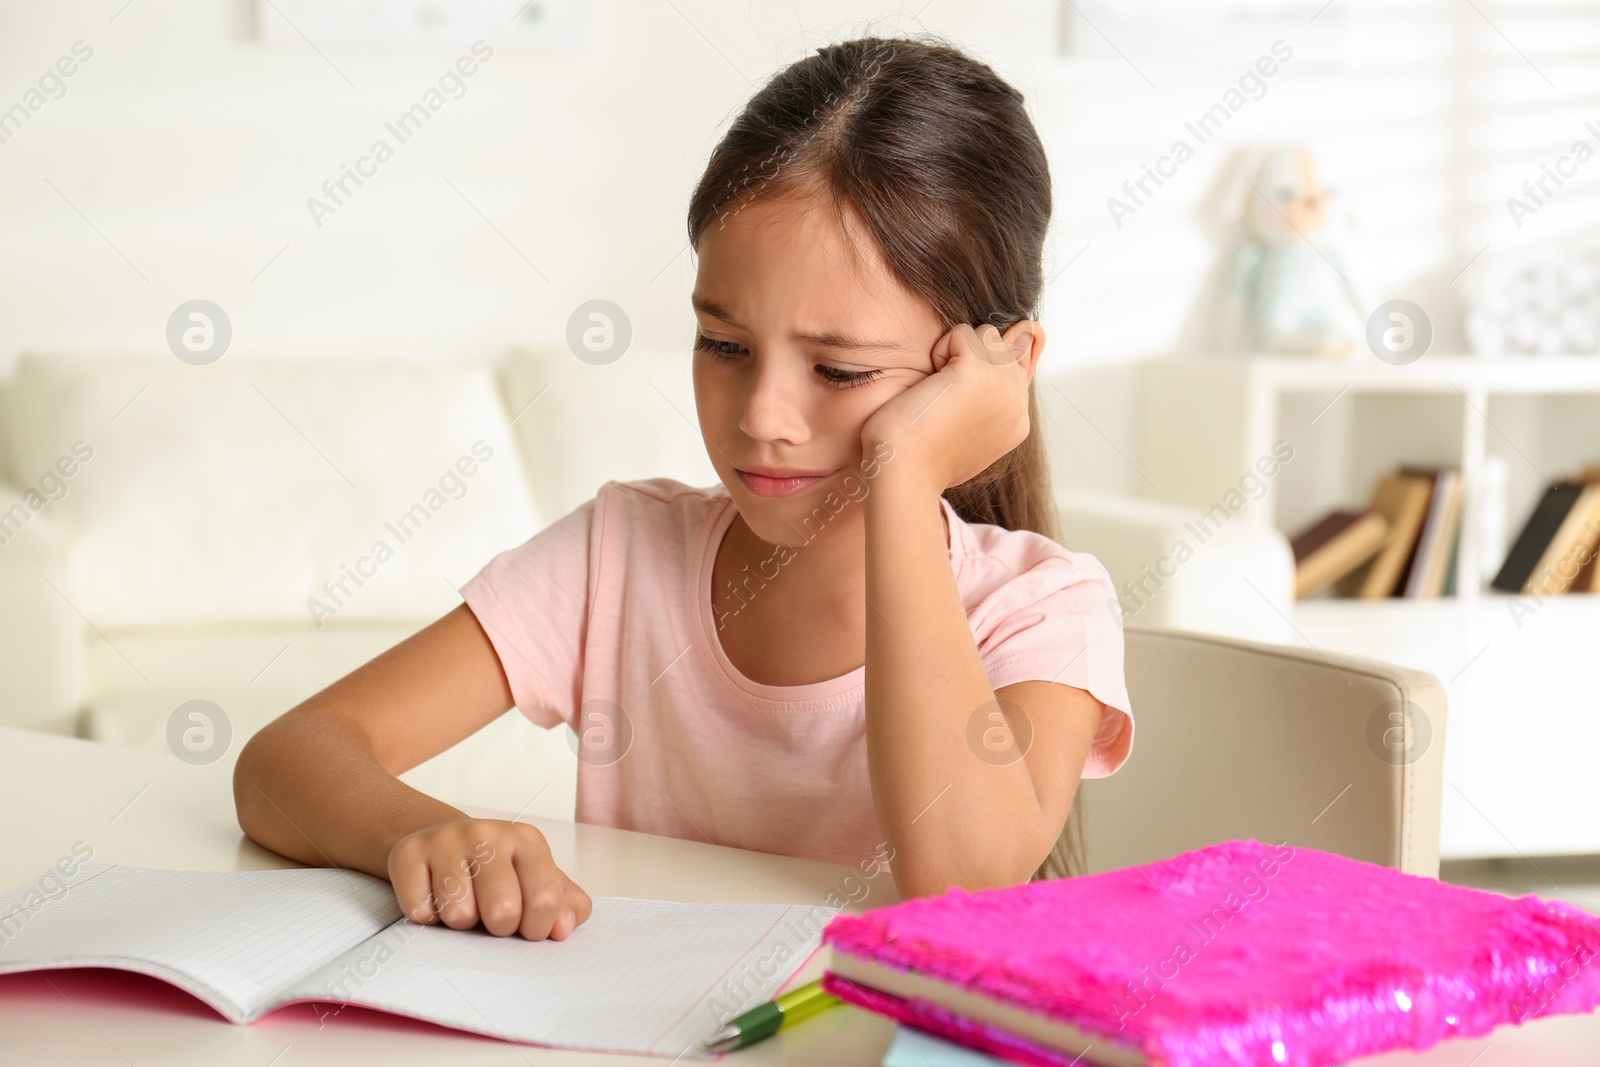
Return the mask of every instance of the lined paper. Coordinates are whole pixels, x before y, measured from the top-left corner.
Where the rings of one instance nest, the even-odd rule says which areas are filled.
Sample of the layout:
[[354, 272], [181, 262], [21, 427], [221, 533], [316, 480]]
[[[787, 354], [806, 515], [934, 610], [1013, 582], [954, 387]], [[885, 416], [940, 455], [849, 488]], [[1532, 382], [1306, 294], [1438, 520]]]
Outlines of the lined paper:
[[0, 896], [0, 973], [51, 966], [110, 966], [150, 973], [185, 988], [235, 1022], [250, 1021], [282, 999], [283, 990], [296, 979], [376, 935], [402, 915], [388, 881], [358, 871], [327, 869], [210, 872], [153, 869], [91, 862], [81, 865], [59, 892], [38, 881]]
[[706, 1058], [699, 1046], [733, 1016], [770, 998], [820, 944], [820, 931], [837, 909], [801, 905], [699, 904], [617, 897], [594, 897], [592, 916], [564, 941], [531, 941], [402, 920], [369, 943], [333, 962], [296, 989], [296, 996], [346, 1000], [500, 1038], [577, 1049]]
[[0, 896], [0, 973], [68, 966], [108, 966], [152, 974], [192, 992], [234, 1022], [248, 1023], [283, 1003], [314, 999], [359, 1004], [494, 1037], [564, 1048], [715, 1059], [700, 1046], [730, 1018], [770, 998], [819, 946], [822, 928], [839, 910], [817, 904], [696, 904], [622, 897], [594, 897], [591, 917], [563, 941], [496, 937], [479, 928], [462, 931], [403, 919], [388, 881], [361, 872], [335, 869], [208, 872], [164, 870], [89, 862], [57, 888], [38, 881]]

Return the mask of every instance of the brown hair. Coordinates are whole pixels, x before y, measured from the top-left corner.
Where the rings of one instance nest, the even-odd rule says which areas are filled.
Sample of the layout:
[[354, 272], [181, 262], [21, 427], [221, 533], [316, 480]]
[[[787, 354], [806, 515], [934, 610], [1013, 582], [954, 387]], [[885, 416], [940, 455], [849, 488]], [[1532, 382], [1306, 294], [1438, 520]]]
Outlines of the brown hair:
[[[688, 208], [689, 244], [698, 252], [700, 235], [715, 221], [720, 225], [756, 198], [826, 192], [843, 226], [847, 214], [862, 225], [899, 281], [930, 304], [947, 330], [957, 324], [990, 324], [1002, 332], [1020, 320], [1036, 318], [1044, 283], [1042, 251], [1053, 205], [1047, 157], [1019, 93], [989, 67], [935, 36], [891, 38], [863, 37], [829, 45], [779, 71], [749, 100], [713, 152]], [[1029, 388], [1030, 433], [1024, 442], [970, 480], [946, 490], [944, 496], [964, 520], [1057, 537], [1034, 390]], [[1082, 869], [1080, 795], [1067, 827], [1034, 877], [1057, 877]]]

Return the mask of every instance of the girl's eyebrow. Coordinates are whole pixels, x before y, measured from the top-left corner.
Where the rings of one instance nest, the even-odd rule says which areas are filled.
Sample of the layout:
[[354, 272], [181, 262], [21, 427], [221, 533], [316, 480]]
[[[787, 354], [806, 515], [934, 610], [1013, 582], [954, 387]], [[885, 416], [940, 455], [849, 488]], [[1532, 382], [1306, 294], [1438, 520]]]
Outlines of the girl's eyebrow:
[[[885, 340], [857, 339], [834, 331], [819, 333], [797, 333], [790, 336], [792, 340], [822, 347], [852, 350], [904, 351], [907, 347], [898, 341]], [[723, 306], [711, 300], [693, 294], [691, 300], [693, 308], [739, 329], [749, 332], [749, 327], [731, 316]]]

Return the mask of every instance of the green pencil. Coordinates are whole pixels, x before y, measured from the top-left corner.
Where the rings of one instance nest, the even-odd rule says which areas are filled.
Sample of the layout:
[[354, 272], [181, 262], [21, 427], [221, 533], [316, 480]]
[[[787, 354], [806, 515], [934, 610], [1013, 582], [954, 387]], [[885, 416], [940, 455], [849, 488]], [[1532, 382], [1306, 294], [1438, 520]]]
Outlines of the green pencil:
[[721, 1051], [741, 1048], [763, 1039], [810, 1016], [842, 1003], [839, 998], [824, 991], [818, 979], [733, 1018], [715, 1035], [704, 1043], [705, 1051]]

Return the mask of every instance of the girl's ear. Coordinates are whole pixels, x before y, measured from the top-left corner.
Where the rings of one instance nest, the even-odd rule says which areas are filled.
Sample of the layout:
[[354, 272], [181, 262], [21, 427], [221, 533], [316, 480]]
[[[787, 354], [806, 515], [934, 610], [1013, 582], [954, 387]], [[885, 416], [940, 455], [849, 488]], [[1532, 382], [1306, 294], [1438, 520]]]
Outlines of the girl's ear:
[[1026, 352], [1021, 353], [1019, 361], [1026, 364], [1029, 381], [1031, 382], [1046, 342], [1045, 331], [1041, 324], [1034, 320], [1021, 320], [1013, 325], [1003, 337], [1007, 346], [1015, 346], [1024, 343], [1021, 339], [1024, 334], [1032, 335]]

